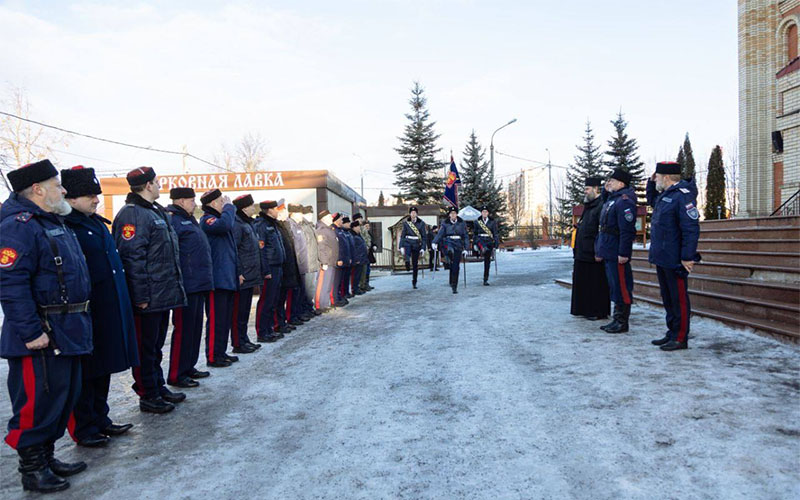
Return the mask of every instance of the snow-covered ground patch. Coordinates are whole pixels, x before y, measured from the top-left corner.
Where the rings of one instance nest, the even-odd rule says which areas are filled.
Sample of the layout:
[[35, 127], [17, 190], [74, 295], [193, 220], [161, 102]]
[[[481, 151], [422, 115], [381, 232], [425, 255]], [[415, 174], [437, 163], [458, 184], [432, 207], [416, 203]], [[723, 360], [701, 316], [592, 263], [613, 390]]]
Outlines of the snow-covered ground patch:
[[[137, 425], [129, 435], [114, 439], [108, 449], [80, 449], [64, 438], [56, 446], [59, 458], [87, 460], [90, 470], [70, 479], [73, 486], [59, 498], [461, 498], [682, 498], [799, 498], [800, 492], [800, 358], [798, 349], [705, 319], [693, 319], [690, 350], [666, 354], [648, 343], [663, 333], [663, 315], [656, 307], [634, 305], [629, 334], [611, 336], [599, 330], [600, 323], [569, 316], [570, 291], [552, 283], [571, 274], [570, 249], [499, 253], [499, 274], [489, 287], [481, 287], [482, 263], [467, 265], [468, 285], [453, 296], [448, 288], [446, 272], [427, 273], [414, 291], [407, 274], [374, 279], [375, 291], [353, 300], [349, 306], [315, 319], [277, 344], [268, 345], [228, 369], [217, 369], [170, 415], [139, 414], [128, 373], [113, 378], [111, 403], [113, 419]], [[3, 445], [0, 460], [2, 498], [22, 498], [13, 450]], [[7, 394], [0, 395], [0, 416], [11, 415]]]

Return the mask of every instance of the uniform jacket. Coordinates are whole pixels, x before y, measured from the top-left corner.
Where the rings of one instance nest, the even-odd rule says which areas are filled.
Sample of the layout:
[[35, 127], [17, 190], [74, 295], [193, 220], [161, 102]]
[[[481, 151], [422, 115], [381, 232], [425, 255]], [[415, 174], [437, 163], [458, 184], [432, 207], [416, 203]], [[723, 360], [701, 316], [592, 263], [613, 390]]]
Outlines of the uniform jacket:
[[[74, 232], [63, 224], [61, 217], [44, 211], [27, 199], [12, 193], [0, 209], [0, 303], [3, 309], [4, 317], [0, 339], [0, 358], [31, 356], [34, 352], [27, 349], [24, 345], [42, 336], [43, 327], [36, 307], [40, 305], [54, 305], [62, 303], [54, 256], [45, 233], [46, 230], [55, 242], [62, 260], [68, 303], [80, 303], [90, 300], [91, 286], [88, 268], [84, 256]], [[48, 321], [52, 330], [52, 339], [63, 355], [73, 356], [87, 354], [92, 351], [92, 326], [90, 313], [48, 314]]]
[[636, 194], [633, 188], [627, 187], [612, 193], [606, 192], [607, 198], [602, 208], [600, 216], [600, 233], [595, 244], [595, 254], [603, 259], [616, 261], [618, 256], [630, 257], [632, 252], [632, 245], [635, 238], [636, 204]]
[[289, 225], [287, 221], [276, 221], [276, 226], [283, 242], [284, 247], [286, 250], [286, 258], [283, 264], [283, 272], [281, 284], [282, 288], [294, 288], [299, 286], [299, 275], [292, 234]]
[[74, 209], [65, 219], [66, 223], [75, 233], [87, 263], [91, 283], [90, 310], [92, 319], [93, 351], [83, 364], [83, 378], [94, 378], [124, 371], [131, 367], [139, 365], [138, 351], [132, 307], [128, 291], [124, 269], [112, 237], [106, 225], [111, 222], [96, 214], [88, 216]]
[[313, 224], [304, 219], [300, 226], [306, 241], [307, 258], [308, 264], [309, 272], [317, 272], [320, 268], [319, 251], [317, 239]]
[[334, 267], [339, 259], [339, 245], [336, 233], [332, 227], [325, 224], [319, 220], [315, 229], [319, 253], [320, 266], [325, 265]]
[[603, 207], [602, 197], [598, 196], [594, 200], [584, 203], [584, 210], [578, 225], [573, 252], [575, 260], [586, 262], [595, 262], [595, 243], [598, 235], [599, 229], [600, 214]]
[[292, 237], [299, 274], [301, 275], [309, 273], [308, 253], [307, 244], [300, 224], [290, 217], [287, 221], [290, 232]]
[[[404, 219], [402, 226], [402, 230], [400, 238], [399, 247], [408, 250], [419, 250], [425, 248], [427, 245], [427, 229], [425, 223], [419, 218], [417, 218], [416, 223], [412, 223], [410, 216], [409, 216]], [[416, 227], [420, 235], [419, 238], [412, 228], [412, 224]]]
[[353, 265], [360, 265], [368, 263], [368, 258], [367, 247], [364, 238], [358, 233], [352, 230], [350, 231], [354, 244], [354, 252]]
[[235, 206], [231, 204], [225, 204], [221, 213], [208, 206], [203, 207], [204, 213], [199, 222], [200, 226], [208, 238], [211, 251], [213, 266], [214, 285], [215, 289], [234, 291], [238, 290], [240, 271], [238, 259], [237, 245], [234, 239], [234, 232]]
[[345, 234], [346, 230], [342, 227], [335, 226], [332, 227], [335, 232], [338, 241], [339, 253], [338, 261], [342, 261], [342, 267], [349, 267], [352, 263], [352, 256], [351, 247], [348, 239]]
[[682, 180], [658, 194], [656, 190], [654, 181], [649, 180], [647, 184], [647, 199], [654, 208], [651, 220], [651, 238], [649, 252], [649, 262], [658, 266], [671, 269], [677, 269], [681, 267], [681, 261], [695, 261], [700, 259], [697, 250], [699, 235], [699, 211], [696, 205], [697, 188], [693, 181]]
[[373, 264], [377, 262], [376, 261], [374, 254], [376, 250], [371, 233], [368, 231], [362, 229], [361, 235], [365, 242], [367, 248], [368, 258], [368, 262]]
[[172, 226], [178, 236], [179, 246], [180, 264], [183, 277], [184, 288], [186, 293], [195, 293], [206, 292], [214, 289], [211, 249], [207, 237], [195, 217], [176, 205], [170, 205], [165, 209], [169, 215]]
[[130, 294], [133, 304], [148, 303], [147, 312], [157, 312], [185, 306], [186, 300], [181, 273], [178, 238], [163, 208], [156, 203], [150, 203], [136, 193], [129, 193], [126, 199], [126, 204], [117, 215], [113, 223], [112, 232], [124, 266]]
[[256, 233], [259, 239], [259, 244], [261, 252], [262, 266], [265, 275], [268, 274], [269, 267], [283, 266], [283, 264], [286, 259], [286, 251], [283, 244], [283, 241], [277, 228], [277, 220], [261, 213], [256, 219], [255, 224]]
[[493, 248], [499, 248], [499, 234], [496, 219], [488, 218], [484, 223], [491, 232], [491, 236], [482, 229], [478, 221], [484, 222], [483, 221], [482, 217], [473, 223], [475, 244], [479, 243], [485, 247], [491, 246]]
[[434, 243], [443, 246], [443, 251], [461, 252], [469, 247], [469, 240], [465, 223], [459, 216], [455, 222], [451, 222], [449, 217], [440, 224]]
[[240, 270], [241, 275], [244, 276], [244, 282], [240, 285], [240, 289], [248, 289], [261, 284], [265, 273], [263, 272], [258, 238], [255, 231], [253, 219], [241, 211], [237, 211], [235, 219], [233, 235], [237, 246]]

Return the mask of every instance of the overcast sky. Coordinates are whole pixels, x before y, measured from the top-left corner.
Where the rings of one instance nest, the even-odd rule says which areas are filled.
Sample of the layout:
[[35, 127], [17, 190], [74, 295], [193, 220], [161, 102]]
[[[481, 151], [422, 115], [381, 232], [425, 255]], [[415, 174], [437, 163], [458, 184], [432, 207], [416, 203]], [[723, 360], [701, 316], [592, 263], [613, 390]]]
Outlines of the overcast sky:
[[[674, 158], [686, 132], [690, 133], [699, 169], [704, 169], [714, 144], [728, 149], [738, 132], [736, 3], [729, 0], [574, 0], [568, 1], [391, 0], [228, 2], [193, 1], [113, 2], [0, 1], [0, 81], [26, 89], [35, 119], [110, 139], [169, 149], [185, 147], [195, 155], [211, 159], [223, 142], [234, 146], [246, 132], [257, 131], [268, 141], [267, 169], [328, 169], [357, 189], [364, 168], [367, 199], [375, 201], [379, 189], [392, 190], [391, 168], [399, 159], [394, 150], [405, 125], [410, 87], [416, 79], [425, 87], [432, 119], [436, 121], [444, 158], [452, 150], [458, 160], [471, 129], [488, 148], [491, 132], [515, 116], [519, 121], [495, 135], [496, 151], [545, 162], [550, 149], [553, 164], [569, 164], [589, 118], [603, 144], [611, 135], [610, 121], [621, 108], [630, 123], [629, 132], [640, 141], [642, 158], [652, 170], [656, 160]], [[164, 173], [181, 171], [180, 157], [148, 153], [72, 137], [57, 158], [62, 167], [82, 163], [102, 171], [122, 171], [145, 163]], [[500, 176], [535, 164], [497, 155], [495, 161]], [[188, 166], [197, 174], [214, 170], [193, 160]]]

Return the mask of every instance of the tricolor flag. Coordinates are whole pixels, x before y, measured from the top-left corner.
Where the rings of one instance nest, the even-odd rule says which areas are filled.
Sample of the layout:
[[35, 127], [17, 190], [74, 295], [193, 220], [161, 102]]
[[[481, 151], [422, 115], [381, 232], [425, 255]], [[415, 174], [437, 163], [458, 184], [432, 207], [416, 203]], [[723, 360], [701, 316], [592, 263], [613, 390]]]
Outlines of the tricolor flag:
[[443, 197], [445, 201], [454, 207], [458, 208], [458, 186], [461, 182], [457, 168], [452, 155], [451, 156], [451, 161], [448, 176], [446, 180], [444, 195]]

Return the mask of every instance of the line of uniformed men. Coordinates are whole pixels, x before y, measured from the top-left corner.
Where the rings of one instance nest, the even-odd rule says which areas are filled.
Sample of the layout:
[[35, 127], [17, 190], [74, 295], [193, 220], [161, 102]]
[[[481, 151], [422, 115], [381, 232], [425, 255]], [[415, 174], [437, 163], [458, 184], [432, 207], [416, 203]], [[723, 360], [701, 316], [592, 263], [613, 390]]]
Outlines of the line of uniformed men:
[[[93, 170], [80, 167], [61, 171], [62, 188], [55, 167], [46, 159], [9, 173], [13, 192], [0, 211], [0, 298], [5, 316], [0, 344], [0, 356], [9, 360], [9, 388], [13, 411], [6, 442], [18, 451], [23, 488], [36, 491], [59, 491], [70, 486], [65, 477], [86, 469], [86, 463], [67, 464], [53, 458], [54, 444], [67, 427], [77, 444], [96, 448], [133, 427], [111, 423], [107, 401], [111, 374], [133, 368], [134, 389], [139, 396], [141, 411], [166, 414], [186, 398], [184, 393], [170, 391], [166, 386], [195, 387], [210, 373], [197, 369], [205, 315], [207, 366], [228, 367], [239, 358], [225, 353], [229, 335], [234, 353], [252, 353], [261, 346], [249, 340], [247, 330], [254, 291], [261, 286], [256, 318], [258, 342], [273, 342], [306, 321], [369, 290], [369, 255], [374, 251], [366, 222], [358, 213], [352, 222], [341, 214], [322, 213], [315, 227], [310, 220], [311, 208], [269, 200], [261, 203], [259, 217], [252, 195], [242, 195], [232, 202], [217, 189], [200, 196], [203, 214], [199, 221], [194, 217], [196, 195], [190, 187], [170, 190], [171, 204], [165, 208], [157, 203], [160, 187], [154, 170], [148, 166], [135, 169], [126, 176], [131, 191], [113, 224], [96, 213], [101, 189]], [[161, 371], [162, 353], [171, 314], [173, 329], [168, 374]]]

